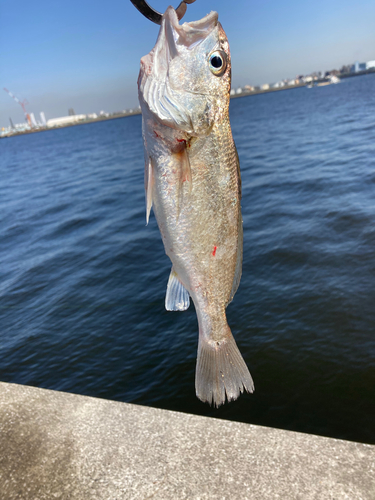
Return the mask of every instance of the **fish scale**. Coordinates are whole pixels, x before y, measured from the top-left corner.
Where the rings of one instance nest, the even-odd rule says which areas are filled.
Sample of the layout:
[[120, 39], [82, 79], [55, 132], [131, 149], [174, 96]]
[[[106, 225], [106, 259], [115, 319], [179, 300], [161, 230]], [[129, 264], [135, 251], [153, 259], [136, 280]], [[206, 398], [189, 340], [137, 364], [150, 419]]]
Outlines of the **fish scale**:
[[216, 13], [212, 12], [200, 21], [179, 25], [175, 10], [170, 6], [163, 16], [158, 39], [152, 51], [142, 58], [139, 79], [139, 97], [142, 113], [145, 160], [145, 176], [147, 219], [152, 205], [160, 231], [166, 252], [173, 265], [167, 286], [166, 305], [167, 310], [186, 311], [192, 298], [197, 313], [199, 329], [198, 352], [195, 383], [198, 398], [216, 406], [235, 399], [244, 391], [253, 392], [254, 386], [250, 373], [239, 351], [227, 322], [225, 310], [238, 288], [242, 265], [242, 249], [241, 182], [238, 157], [229, 123], [230, 59], [229, 45]]

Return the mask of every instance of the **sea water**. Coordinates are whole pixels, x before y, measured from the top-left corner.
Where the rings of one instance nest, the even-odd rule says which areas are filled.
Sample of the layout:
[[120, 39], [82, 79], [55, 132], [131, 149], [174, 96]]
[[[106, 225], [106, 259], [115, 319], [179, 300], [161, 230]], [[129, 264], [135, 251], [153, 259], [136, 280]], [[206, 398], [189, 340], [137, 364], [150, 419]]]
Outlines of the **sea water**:
[[164, 297], [171, 264], [165, 254], [154, 216], [146, 228], [143, 176], [144, 165], [140, 115], [4, 139], [0, 141], [0, 380], [140, 404], [353, 440], [375, 444], [375, 75], [344, 79], [340, 84], [311, 89], [303, 88], [240, 98], [231, 101], [231, 123], [241, 163], [244, 234], [244, 257], [242, 281], [228, 312], [228, 322], [255, 381], [255, 392], [215, 410], [195, 397], [194, 383], [198, 330], [194, 306], [185, 312], [165, 312]]

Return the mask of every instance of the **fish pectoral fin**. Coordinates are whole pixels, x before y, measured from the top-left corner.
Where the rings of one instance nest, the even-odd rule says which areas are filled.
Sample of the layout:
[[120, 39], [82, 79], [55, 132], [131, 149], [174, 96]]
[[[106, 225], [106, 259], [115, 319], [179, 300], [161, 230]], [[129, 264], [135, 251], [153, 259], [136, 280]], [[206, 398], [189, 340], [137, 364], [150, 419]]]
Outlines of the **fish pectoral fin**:
[[152, 205], [152, 190], [154, 181], [153, 170], [153, 164], [151, 156], [150, 158], [149, 156], [148, 161], [145, 162], [145, 182], [146, 204], [146, 225], [148, 224], [149, 220], [150, 213]]
[[179, 165], [179, 183], [178, 187], [177, 208], [177, 222], [180, 216], [180, 212], [184, 202], [184, 195], [186, 195], [186, 191], [184, 187], [187, 184], [188, 193], [190, 194], [192, 189], [192, 178], [190, 162], [186, 146], [174, 155], [178, 159]]
[[180, 178], [181, 182], [180, 183], [180, 190], [182, 190], [182, 187], [185, 182], [189, 183], [188, 188], [189, 186], [189, 193], [191, 192], [192, 184], [192, 178], [190, 162], [188, 154], [186, 147], [185, 147], [180, 156], [181, 162], [180, 173], [181, 171]]
[[179, 279], [177, 274], [172, 267], [167, 286], [167, 289], [165, 301], [165, 306], [166, 310], [171, 311], [182, 311], [187, 310], [190, 304], [190, 300], [188, 292]]

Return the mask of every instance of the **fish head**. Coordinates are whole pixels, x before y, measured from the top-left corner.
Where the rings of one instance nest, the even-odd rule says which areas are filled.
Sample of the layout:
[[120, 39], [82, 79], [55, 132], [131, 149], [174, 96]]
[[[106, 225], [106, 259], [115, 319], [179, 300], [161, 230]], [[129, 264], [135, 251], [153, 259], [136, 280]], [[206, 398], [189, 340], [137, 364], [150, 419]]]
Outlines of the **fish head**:
[[152, 114], [154, 118], [165, 125], [174, 129], [181, 130], [193, 136], [204, 136], [209, 134], [214, 123], [228, 111], [231, 80], [231, 68], [229, 44], [216, 12], [212, 12], [200, 20], [180, 25], [175, 10], [169, 6], [163, 16], [159, 34], [156, 44], [152, 51], [141, 59], [141, 67], [138, 82], [139, 98], [142, 109]]

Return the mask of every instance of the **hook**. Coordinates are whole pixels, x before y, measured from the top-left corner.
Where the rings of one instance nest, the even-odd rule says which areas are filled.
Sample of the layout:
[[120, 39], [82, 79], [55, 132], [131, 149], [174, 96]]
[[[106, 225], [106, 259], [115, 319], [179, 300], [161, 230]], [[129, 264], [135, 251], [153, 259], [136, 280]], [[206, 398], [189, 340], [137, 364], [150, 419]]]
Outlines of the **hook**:
[[[159, 25], [161, 24], [162, 14], [155, 10], [144, 0], [130, 0], [133, 4], [146, 18]], [[183, 0], [176, 9], [175, 9], [179, 20], [181, 20], [185, 14], [187, 9], [187, 4], [192, 4], [196, 0]]]

